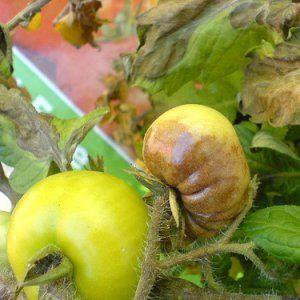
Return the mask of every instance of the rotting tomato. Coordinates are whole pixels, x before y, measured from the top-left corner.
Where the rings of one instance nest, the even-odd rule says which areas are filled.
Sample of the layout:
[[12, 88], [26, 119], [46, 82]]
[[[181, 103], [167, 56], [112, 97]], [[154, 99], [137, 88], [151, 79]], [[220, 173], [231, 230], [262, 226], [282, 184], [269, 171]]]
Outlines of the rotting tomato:
[[225, 228], [241, 211], [245, 205], [247, 197], [247, 192], [250, 180], [250, 173], [243, 150], [233, 126], [224, 116], [212, 108], [195, 104], [189, 104], [176, 107], [162, 114], [150, 127], [146, 133], [144, 143], [143, 154], [145, 163], [150, 172], [158, 178], [179, 191], [186, 213], [186, 219], [189, 230], [193, 235], [208, 237], [218, 234], [220, 230]]
[[[30, 189], [23, 197], [12, 214], [8, 235], [8, 255], [10, 263], [19, 282], [23, 280], [27, 264], [36, 253], [49, 244], [58, 247], [71, 262], [74, 268], [73, 275], [75, 285], [81, 298], [90, 300], [99, 299], [132, 299], [139, 276], [139, 267], [138, 262], [141, 257], [147, 229], [148, 214], [146, 206], [138, 194], [129, 186], [121, 180], [108, 174], [90, 171], [70, 171], [51, 176], [43, 180]], [[30, 300], [38, 298], [38, 287], [29, 287], [24, 290]]]
[[8, 266], [8, 262], [6, 250], [6, 242], [8, 227], [9, 225], [10, 215], [8, 212], [0, 211], [0, 268]]

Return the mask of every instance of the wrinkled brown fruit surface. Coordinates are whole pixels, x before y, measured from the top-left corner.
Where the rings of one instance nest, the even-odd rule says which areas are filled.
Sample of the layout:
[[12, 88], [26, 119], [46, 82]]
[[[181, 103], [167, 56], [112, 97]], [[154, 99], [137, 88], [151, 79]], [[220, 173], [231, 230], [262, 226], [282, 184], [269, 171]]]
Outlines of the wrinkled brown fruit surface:
[[152, 174], [169, 185], [175, 188], [180, 192], [182, 201], [186, 211], [186, 219], [189, 230], [197, 236], [209, 237], [217, 234], [222, 229], [226, 228], [244, 207], [250, 178], [249, 170], [243, 150], [232, 125], [225, 117], [213, 109], [199, 105], [183, 105], [170, 110], [157, 119], [148, 130], [145, 137], [143, 153], [146, 165]]

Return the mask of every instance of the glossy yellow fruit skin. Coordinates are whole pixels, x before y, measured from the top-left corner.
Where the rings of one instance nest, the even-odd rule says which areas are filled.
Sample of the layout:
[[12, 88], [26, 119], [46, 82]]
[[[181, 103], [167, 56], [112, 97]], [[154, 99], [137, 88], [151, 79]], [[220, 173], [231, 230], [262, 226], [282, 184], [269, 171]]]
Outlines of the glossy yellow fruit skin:
[[10, 214], [6, 212], [0, 211], [0, 268], [8, 266], [8, 260], [6, 250], [6, 241], [9, 223], [10, 218]]
[[[108, 174], [90, 171], [70, 171], [51, 176], [43, 180], [29, 190], [23, 197], [12, 214], [8, 235], [7, 246], [9, 261], [16, 276], [19, 281], [23, 280], [27, 263], [38, 251], [50, 244], [58, 246], [72, 263], [74, 268], [74, 280], [79, 293], [82, 299], [93, 300], [99, 299], [103, 300], [132, 299], [139, 277], [139, 266], [138, 262], [142, 255], [147, 229], [148, 215], [146, 206], [138, 194], [129, 186], [121, 180]], [[38, 299], [38, 289], [34, 287], [25, 289], [29, 300]]]
[[196, 236], [210, 237], [217, 234], [223, 229], [238, 215], [245, 205], [247, 197], [247, 190], [250, 180], [249, 168], [243, 150], [233, 126], [224, 116], [212, 108], [195, 104], [191, 104], [176, 107], [162, 114], [150, 127], [146, 133], [144, 143], [143, 154], [145, 163], [150, 172], [158, 178], [179, 191], [186, 211], [186, 219], [189, 231]]

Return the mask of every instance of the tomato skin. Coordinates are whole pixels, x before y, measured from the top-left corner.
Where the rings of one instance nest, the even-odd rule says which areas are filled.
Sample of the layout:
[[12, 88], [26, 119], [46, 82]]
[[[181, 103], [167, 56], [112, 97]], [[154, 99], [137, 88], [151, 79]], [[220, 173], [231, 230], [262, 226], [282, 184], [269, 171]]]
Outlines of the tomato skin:
[[8, 266], [8, 260], [6, 250], [6, 241], [9, 223], [10, 218], [10, 214], [6, 212], [0, 211], [0, 270], [2, 266]]
[[187, 227], [193, 236], [210, 237], [218, 234], [230, 224], [246, 205], [248, 188], [250, 180], [250, 173], [245, 154], [232, 124], [221, 114], [212, 108], [196, 104], [189, 104], [178, 106], [169, 110], [156, 119], [147, 131], [144, 140], [143, 157], [147, 167], [153, 175], [169, 185], [177, 188], [180, 193], [183, 205], [186, 211], [186, 217]]
[[[23, 279], [27, 263], [38, 251], [50, 244], [57, 245], [73, 264], [74, 270], [74, 280], [80, 296], [84, 299], [92, 300], [101, 299], [132, 299], [138, 280], [138, 261], [141, 256], [147, 230], [148, 213], [145, 204], [138, 194], [123, 181], [108, 174], [90, 171], [70, 171], [51, 176], [43, 180], [29, 190], [20, 201], [12, 215], [8, 236], [8, 257], [15, 275], [19, 281]], [[34, 287], [26, 289], [27, 296], [31, 300], [38, 298], [38, 288]]]

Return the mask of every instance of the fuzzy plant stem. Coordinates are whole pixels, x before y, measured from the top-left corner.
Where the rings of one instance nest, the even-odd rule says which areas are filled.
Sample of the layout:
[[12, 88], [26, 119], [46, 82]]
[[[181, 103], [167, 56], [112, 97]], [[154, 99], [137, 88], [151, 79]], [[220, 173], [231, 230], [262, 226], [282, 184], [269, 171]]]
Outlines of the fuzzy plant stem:
[[240, 244], [236, 243], [220, 244], [215, 243], [215, 244], [208, 245], [191, 251], [183, 254], [179, 254], [171, 255], [170, 257], [163, 260], [158, 264], [161, 269], [166, 269], [185, 263], [199, 260], [203, 258], [214, 254], [221, 253], [234, 253], [238, 254], [245, 255], [254, 248], [254, 243], [248, 243]]
[[175, 254], [170, 256], [170, 257], [159, 262], [159, 266], [160, 270], [164, 270], [181, 264], [188, 263], [194, 261], [199, 261], [199, 260], [209, 256], [221, 253], [233, 253], [241, 255], [248, 259], [269, 279], [274, 280], [274, 276], [268, 271], [264, 264], [254, 252], [255, 245], [252, 242], [240, 244], [238, 243], [233, 243], [221, 244], [217, 243], [205, 246], [202, 247], [183, 254]]
[[224, 291], [224, 289], [220, 283], [215, 280], [213, 273], [213, 268], [211, 263], [209, 260], [205, 260], [203, 266], [205, 278], [206, 283], [207, 282], [209, 288], [219, 293], [223, 293]]
[[36, 0], [31, 3], [14, 17], [13, 19], [9, 21], [6, 25], [9, 31], [11, 31], [17, 27], [18, 25], [24, 21], [29, 19], [38, 12], [46, 5], [53, 0]]
[[160, 237], [159, 236], [161, 225], [164, 218], [164, 214], [167, 202], [167, 195], [158, 195], [155, 199], [152, 209], [151, 218], [151, 222], [149, 228], [146, 247], [144, 260], [142, 264], [142, 268], [141, 275], [137, 288], [135, 295], [134, 300], [144, 300], [148, 299], [150, 293], [155, 282], [158, 273], [157, 262], [158, 264], [157, 256], [159, 252]]

